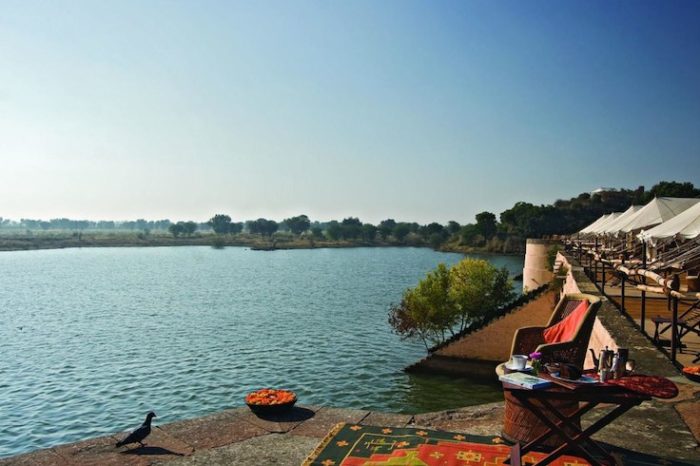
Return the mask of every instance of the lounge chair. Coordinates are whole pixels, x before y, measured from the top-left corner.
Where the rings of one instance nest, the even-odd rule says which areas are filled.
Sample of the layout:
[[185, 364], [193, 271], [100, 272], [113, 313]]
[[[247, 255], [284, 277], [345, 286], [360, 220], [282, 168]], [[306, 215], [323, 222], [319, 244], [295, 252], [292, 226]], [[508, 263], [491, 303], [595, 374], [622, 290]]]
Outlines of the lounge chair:
[[[542, 353], [542, 363], [553, 362], [563, 362], [572, 364], [582, 369], [586, 357], [589, 341], [596, 315], [601, 303], [600, 298], [587, 294], [565, 294], [556, 306], [546, 327], [538, 326], [523, 327], [517, 330], [513, 339], [511, 354], [529, 354], [536, 351]], [[546, 333], [554, 328], [558, 324], [568, 325], [570, 338], [548, 343]], [[587, 303], [585, 310], [578, 309], [583, 302]], [[570, 314], [572, 318], [564, 322]]]
[[[684, 346], [681, 339], [692, 332], [700, 336], [700, 298], [677, 318], [676, 339], [679, 345], [679, 349], [682, 353]], [[660, 344], [660, 335], [670, 329], [672, 325], [672, 319], [668, 317], [657, 316], [651, 319], [655, 326], [655, 332], [653, 338], [654, 342]], [[660, 328], [663, 323], [665, 326]]]

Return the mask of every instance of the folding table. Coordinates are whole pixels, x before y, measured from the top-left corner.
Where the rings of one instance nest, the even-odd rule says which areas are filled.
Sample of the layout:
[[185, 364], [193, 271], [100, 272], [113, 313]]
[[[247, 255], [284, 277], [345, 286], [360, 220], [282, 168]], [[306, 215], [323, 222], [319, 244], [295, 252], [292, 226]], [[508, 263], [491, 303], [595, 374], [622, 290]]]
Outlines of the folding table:
[[[557, 435], [563, 440], [562, 444], [535, 465], [538, 466], [548, 464], [566, 452], [583, 457], [592, 465], [615, 464], [614, 460], [607, 451], [590, 437], [633, 407], [651, 399], [649, 395], [638, 393], [619, 386], [604, 384], [583, 384], [564, 382], [550, 378], [545, 374], [540, 377], [549, 379], [556, 383], [549, 387], [531, 390], [503, 382], [503, 388], [518, 400], [549, 428], [548, 430], [525, 445], [516, 442], [511, 449], [510, 463], [515, 466], [521, 466], [521, 459], [523, 455], [539, 446], [552, 435]], [[583, 416], [601, 403], [612, 405], [614, 408], [587, 428], [583, 429], [570, 419]], [[579, 409], [569, 418], [561, 413], [550, 401], [563, 400], [579, 402]], [[604, 463], [599, 462], [596, 456], [602, 458]]]

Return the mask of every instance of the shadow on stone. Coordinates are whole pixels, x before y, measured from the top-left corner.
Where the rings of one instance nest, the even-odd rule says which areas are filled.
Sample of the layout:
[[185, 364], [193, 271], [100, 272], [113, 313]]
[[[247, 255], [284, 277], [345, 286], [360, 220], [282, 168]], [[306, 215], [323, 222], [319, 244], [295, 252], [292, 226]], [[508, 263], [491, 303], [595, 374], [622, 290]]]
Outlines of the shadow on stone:
[[284, 413], [276, 414], [272, 414], [256, 413], [255, 415], [259, 418], [267, 421], [280, 422], [299, 422], [307, 420], [315, 416], [315, 412], [311, 409], [300, 407], [294, 407]]
[[162, 455], [185, 456], [181, 453], [178, 453], [164, 448], [151, 446], [142, 446], [121, 452], [121, 454], [132, 455], [150, 455], [157, 456]]

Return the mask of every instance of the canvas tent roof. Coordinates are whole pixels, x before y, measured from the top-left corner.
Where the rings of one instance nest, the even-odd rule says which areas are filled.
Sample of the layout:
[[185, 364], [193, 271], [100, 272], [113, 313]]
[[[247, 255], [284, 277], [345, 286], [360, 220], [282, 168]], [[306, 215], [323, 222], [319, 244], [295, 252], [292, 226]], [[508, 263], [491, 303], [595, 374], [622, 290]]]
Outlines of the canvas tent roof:
[[631, 206], [624, 212], [614, 220], [601, 227], [599, 233], [611, 233], [609, 234], [618, 233], [620, 225], [624, 225], [634, 214], [645, 206], [639, 205]]
[[619, 231], [626, 233], [654, 226], [669, 220], [700, 201], [700, 199], [690, 198], [681, 198], [659, 197], [654, 199], [633, 215], [619, 227]]
[[586, 227], [582, 229], [579, 233], [589, 233], [592, 229], [597, 227], [599, 226], [609, 218], [611, 214], [604, 214], [592, 223]]
[[674, 217], [638, 235], [641, 240], [650, 241], [674, 237], [678, 236], [685, 239], [693, 239], [700, 236], [700, 201]]
[[585, 233], [590, 234], [599, 234], [605, 226], [609, 224], [615, 220], [624, 213], [622, 212], [614, 212], [609, 214], [606, 219], [596, 226], [593, 226]]

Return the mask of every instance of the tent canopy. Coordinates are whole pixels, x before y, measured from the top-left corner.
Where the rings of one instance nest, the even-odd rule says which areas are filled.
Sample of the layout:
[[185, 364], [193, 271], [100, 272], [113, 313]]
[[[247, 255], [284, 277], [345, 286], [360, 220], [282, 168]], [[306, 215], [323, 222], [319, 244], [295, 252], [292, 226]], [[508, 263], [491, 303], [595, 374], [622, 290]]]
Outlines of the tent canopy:
[[604, 214], [592, 223], [586, 227], [578, 232], [582, 234], [591, 232], [592, 229], [599, 226], [608, 219], [611, 214]]
[[623, 225], [637, 212], [645, 206], [638, 205], [633, 205], [628, 208], [624, 213], [611, 222], [606, 223], [606, 225], [602, 227], [600, 233], [613, 234], [617, 233], [619, 231], [620, 225]]
[[632, 215], [626, 220], [617, 225], [619, 231], [627, 233], [651, 227], [662, 223], [674, 217], [690, 207], [700, 202], [700, 199], [692, 198], [681, 198], [659, 197], [651, 201]]
[[601, 223], [596, 226], [592, 226], [586, 233], [595, 235], [600, 234], [603, 228], [608, 225], [619, 217], [624, 213], [622, 212], [613, 212], [606, 217]]
[[663, 239], [677, 237], [685, 239], [693, 239], [700, 236], [700, 201], [674, 217], [646, 231], [642, 231], [638, 236], [642, 240], [650, 242]]

